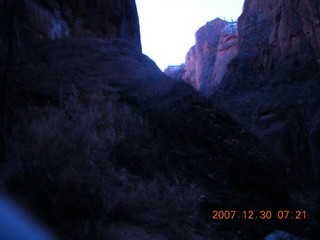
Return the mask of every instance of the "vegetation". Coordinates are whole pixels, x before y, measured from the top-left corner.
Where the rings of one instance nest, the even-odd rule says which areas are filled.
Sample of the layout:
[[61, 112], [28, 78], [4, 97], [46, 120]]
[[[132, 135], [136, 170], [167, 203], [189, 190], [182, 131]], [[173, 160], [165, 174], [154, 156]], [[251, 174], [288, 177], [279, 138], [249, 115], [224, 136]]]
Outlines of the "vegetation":
[[[157, 161], [156, 156], [152, 130], [144, 119], [133, 112], [128, 106], [115, 103], [111, 99], [106, 106], [82, 107], [76, 102], [69, 102], [62, 106], [34, 107], [20, 111], [17, 117], [18, 121], [14, 126], [11, 132], [8, 168], [6, 179], [6, 190], [14, 194], [22, 203], [35, 212], [51, 226], [60, 230], [58, 234], [65, 239], [101, 239], [101, 232], [111, 223], [128, 223], [143, 226], [149, 229], [165, 229], [171, 239], [178, 239], [191, 233], [197, 210], [197, 200], [201, 194], [201, 189], [194, 184], [188, 184], [184, 179], [177, 176], [167, 176], [155, 170], [145, 178], [141, 177], [145, 169]], [[124, 152], [128, 154], [125, 163], [121, 156]]]

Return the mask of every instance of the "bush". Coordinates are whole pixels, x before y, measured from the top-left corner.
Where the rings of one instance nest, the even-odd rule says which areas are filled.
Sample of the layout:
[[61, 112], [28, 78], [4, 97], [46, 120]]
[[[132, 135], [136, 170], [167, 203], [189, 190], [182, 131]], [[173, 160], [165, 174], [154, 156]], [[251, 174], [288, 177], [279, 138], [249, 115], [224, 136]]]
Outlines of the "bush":
[[132, 111], [128, 106], [119, 104], [114, 101], [110, 101], [103, 106], [84, 107], [74, 101], [60, 106], [52, 106], [39, 108], [35, 107], [19, 111], [16, 123], [11, 131], [9, 150], [9, 162], [7, 168], [7, 176], [5, 180], [6, 191], [13, 195], [37, 216], [44, 220], [48, 225], [58, 230], [58, 235], [64, 239], [101, 239], [104, 230], [110, 223], [130, 223], [154, 229], [154, 231], [166, 229], [167, 235], [175, 239], [185, 236], [191, 231], [197, 209], [197, 200], [201, 192], [195, 185], [191, 185], [175, 176], [169, 178], [160, 172], [156, 173], [157, 162], [161, 162], [160, 155], [161, 150], [147, 121]]

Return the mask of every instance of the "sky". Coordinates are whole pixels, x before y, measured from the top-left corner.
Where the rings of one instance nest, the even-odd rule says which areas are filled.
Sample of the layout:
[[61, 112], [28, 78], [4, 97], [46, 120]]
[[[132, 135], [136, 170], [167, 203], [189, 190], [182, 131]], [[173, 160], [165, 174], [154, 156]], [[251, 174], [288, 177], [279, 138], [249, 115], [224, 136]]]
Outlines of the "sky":
[[143, 53], [147, 55], [156, 62], [159, 68], [163, 70], [169, 65], [179, 65], [185, 62], [185, 57], [188, 51], [195, 43], [195, 32], [202, 26], [208, 22], [218, 17], [229, 21], [236, 20], [241, 15], [244, 0], [136, 0], [140, 23], [140, 28], [142, 47]]

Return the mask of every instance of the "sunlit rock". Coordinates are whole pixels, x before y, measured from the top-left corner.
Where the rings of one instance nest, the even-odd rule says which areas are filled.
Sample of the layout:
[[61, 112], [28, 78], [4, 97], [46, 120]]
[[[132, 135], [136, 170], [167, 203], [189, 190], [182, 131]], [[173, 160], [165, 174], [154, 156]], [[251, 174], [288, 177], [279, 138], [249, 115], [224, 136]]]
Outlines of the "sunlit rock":
[[215, 86], [219, 85], [226, 71], [228, 63], [234, 58], [237, 53], [237, 27], [236, 22], [228, 22], [217, 18], [199, 29], [196, 34], [196, 42], [195, 46], [191, 47], [186, 56], [185, 64], [179, 68], [173, 69], [169, 67], [165, 73], [171, 77], [189, 82], [194, 87], [206, 95], [210, 93]]

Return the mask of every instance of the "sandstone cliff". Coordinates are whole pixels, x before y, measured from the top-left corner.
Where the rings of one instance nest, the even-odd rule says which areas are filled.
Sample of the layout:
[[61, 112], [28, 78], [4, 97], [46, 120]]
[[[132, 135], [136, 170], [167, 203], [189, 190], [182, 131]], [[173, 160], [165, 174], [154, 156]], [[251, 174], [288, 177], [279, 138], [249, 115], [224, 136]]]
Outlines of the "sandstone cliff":
[[244, 5], [244, 11], [238, 21], [239, 41], [239, 54], [230, 62], [227, 74], [212, 96], [213, 102], [218, 102], [235, 118], [241, 121], [243, 125], [247, 127], [264, 141], [275, 152], [290, 159], [293, 167], [297, 170], [296, 175], [303, 185], [318, 180], [320, 159], [319, 154], [320, 145], [319, 138], [319, 107], [320, 97], [319, 92], [320, 88], [319, 79], [319, 59], [320, 29], [318, 24], [320, 20], [319, 16], [319, 2], [314, 0], [302, 1], [283, 1], [269, 0], [265, 1], [247, 0]]
[[236, 23], [229, 23], [226, 21], [217, 18], [199, 29], [196, 34], [196, 42], [195, 46], [191, 47], [187, 54], [185, 64], [179, 67], [178, 66], [173, 69], [169, 67], [165, 71], [166, 74], [174, 78], [180, 79], [188, 82], [197, 89], [206, 94], [210, 93], [213, 88], [219, 84], [226, 71], [226, 68], [231, 59], [237, 54], [237, 32]]
[[221, 81], [223, 77], [227, 70], [227, 67], [230, 61], [237, 55], [238, 51], [238, 42], [237, 23], [228, 23], [228, 25], [224, 28], [222, 32], [221, 31], [220, 39], [216, 55], [216, 59], [215, 59], [213, 72], [212, 79], [212, 85], [208, 87], [210, 88], [214, 88], [221, 83]]

